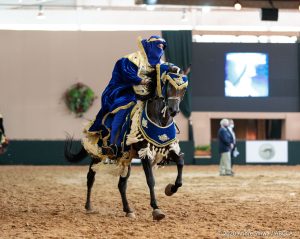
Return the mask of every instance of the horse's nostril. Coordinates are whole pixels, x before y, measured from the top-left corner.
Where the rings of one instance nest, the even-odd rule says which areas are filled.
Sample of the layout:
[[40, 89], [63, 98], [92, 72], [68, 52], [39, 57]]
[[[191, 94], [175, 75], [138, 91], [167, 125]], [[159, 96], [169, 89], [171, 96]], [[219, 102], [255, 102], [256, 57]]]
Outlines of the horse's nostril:
[[175, 111], [174, 111], [169, 114], [173, 117], [176, 116], [177, 112]]

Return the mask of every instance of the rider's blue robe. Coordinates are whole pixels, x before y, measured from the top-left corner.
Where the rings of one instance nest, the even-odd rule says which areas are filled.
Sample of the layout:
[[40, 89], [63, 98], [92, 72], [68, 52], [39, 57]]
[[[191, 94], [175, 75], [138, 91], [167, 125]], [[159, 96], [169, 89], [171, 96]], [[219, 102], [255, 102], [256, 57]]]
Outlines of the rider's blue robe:
[[[98, 132], [102, 129], [102, 136], [105, 137], [107, 133], [107, 129], [110, 129], [112, 121], [113, 114], [115, 114], [120, 110], [129, 110], [132, 105], [136, 103], [136, 98], [135, 93], [133, 89], [133, 85], [139, 85], [142, 79], [137, 75], [138, 69], [136, 65], [131, 62], [128, 58], [121, 58], [116, 64], [113, 71], [111, 80], [102, 95], [101, 104], [102, 102], [102, 107], [96, 117], [95, 121], [89, 129], [90, 132]], [[109, 115], [110, 112], [112, 115]]]
[[163, 53], [163, 49], [157, 47], [158, 44], [166, 44], [164, 40], [157, 36], [153, 36], [149, 39], [140, 41], [139, 44], [140, 51], [131, 54], [118, 60], [114, 68], [110, 82], [104, 91], [101, 98], [102, 107], [96, 117], [96, 118], [91, 126], [88, 130], [89, 133], [99, 133], [100, 135], [98, 144], [99, 146], [117, 143], [120, 147], [120, 141], [122, 138], [122, 134], [120, 134], [118, 141], [114, 143], [114, 140], [117, 136], [116, 129], [120, 129], [130, 111], [137, 101], [134, 86], [139, 85], [144, 77], [150, 72], [154, 71], [155, 65], [158, 64]]

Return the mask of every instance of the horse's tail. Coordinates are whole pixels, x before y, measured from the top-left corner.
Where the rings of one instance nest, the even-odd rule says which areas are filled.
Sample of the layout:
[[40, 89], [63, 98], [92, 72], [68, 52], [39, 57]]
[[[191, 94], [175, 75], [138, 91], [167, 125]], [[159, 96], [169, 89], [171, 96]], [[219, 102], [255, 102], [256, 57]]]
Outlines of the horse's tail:
[[72, 153], [73, 138], [72, 137], [68, 135], [66, 141], [65, 140], [64, 155], [66, 160], [72, 163], [76, 163], [82, 161], [88, 154], [86, 150], [85, 150], [83, 146], [82, 145], [80, 151], [76, 153]]

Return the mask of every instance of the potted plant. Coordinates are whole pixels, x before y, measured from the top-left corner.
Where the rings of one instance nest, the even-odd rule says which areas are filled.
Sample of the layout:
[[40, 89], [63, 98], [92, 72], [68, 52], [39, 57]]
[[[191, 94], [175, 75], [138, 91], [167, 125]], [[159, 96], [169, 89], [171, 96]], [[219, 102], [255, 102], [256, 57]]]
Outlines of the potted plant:
[[210, 156], [211, 154], [211, 146], [209, 145], [197, 145], [195, 148], [195, 156]]

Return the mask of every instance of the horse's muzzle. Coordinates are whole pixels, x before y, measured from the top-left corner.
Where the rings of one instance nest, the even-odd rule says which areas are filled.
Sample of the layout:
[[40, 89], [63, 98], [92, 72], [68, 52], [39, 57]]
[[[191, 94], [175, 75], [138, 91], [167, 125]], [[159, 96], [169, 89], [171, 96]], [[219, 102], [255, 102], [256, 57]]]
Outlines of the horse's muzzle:
[[171, 116], [174, 117], [178, 114], [180, 110], [179, 107], [180, 99], [178, 97], [172, 98], [170, 97], [168, 100], [168, 109], [170, 113]]
[[170, 115], [173, 117], [174, 117], [181, 111], [177, 110], [173, 110], [172, 108], [169, 108]]

